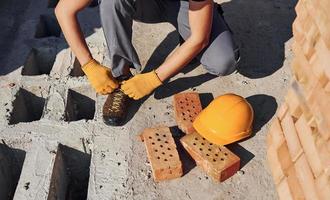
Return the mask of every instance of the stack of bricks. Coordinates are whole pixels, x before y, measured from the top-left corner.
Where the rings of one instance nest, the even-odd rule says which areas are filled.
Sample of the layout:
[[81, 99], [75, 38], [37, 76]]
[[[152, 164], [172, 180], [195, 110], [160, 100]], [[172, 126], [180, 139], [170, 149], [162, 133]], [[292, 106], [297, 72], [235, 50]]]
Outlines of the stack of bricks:
[[278, 194], [280, 199], [330, 199], [330, 90], [330, 69], [329, 65], [330, 57], [330, 1], [326, 0], [300, 0], [296, 7], [297, 17], [293, 24], [293, 32], [294, 38], [293, 47], [294, 59], [292, 63], [292, 70], [294, 75], [294, 79], [285, 99], [285, 102], [281, 105], [271, 126], [267, 138], [267, 155], [268, 161]]

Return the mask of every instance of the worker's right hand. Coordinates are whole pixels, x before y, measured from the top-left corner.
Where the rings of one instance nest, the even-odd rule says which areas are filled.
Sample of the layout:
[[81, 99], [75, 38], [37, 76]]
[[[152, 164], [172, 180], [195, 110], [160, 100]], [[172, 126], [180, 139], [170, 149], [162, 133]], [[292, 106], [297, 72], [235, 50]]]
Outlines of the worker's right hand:
[[106, 67], [102, 65], [98, 62], [93, 59], [83, 66], [82, 65], [82, 69], [86, 75], [90, 83], [97, 93], [105, 95], [111, 93], [114, 89], [118, 88], [119, 84], [118, 83], [112, 75], [111, 71]]

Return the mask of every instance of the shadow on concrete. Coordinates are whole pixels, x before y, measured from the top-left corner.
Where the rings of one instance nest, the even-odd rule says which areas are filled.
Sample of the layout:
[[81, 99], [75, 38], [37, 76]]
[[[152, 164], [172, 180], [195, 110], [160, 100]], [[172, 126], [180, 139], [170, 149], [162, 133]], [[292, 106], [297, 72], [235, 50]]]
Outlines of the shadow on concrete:
[[[62, 34], [54, 13], [54, 8], [58, 2], [57, 0], [41, 1], [31, 3], [31, 0], [22, 1], [18, 0], [2, 0], [0, 3], [0, 24], [2, 28], [0, 32], [0, 63], [2, 64], [0, 70], [0, 76], [8, 74], [23, 66], [28, 65], [28, 61], [31, 54], [32, 49], [48, 48], [55, 49], [55, 55], [64, 49], [69, 48]], [[94, 0], [90, 6], [79, 13], [78, 17], [85, 36], [87, 37], [95, 33], [95, 28], [101, 28], [99, 10], [95, 1]], [[42, 63], [50, 66], [46, 69], [50, 71], [55, 61], [50, 59], [47, 63]], [[22, 74], [25, 75], [32, 75], [30, 74]]]
[[240, 169], [241, 169], [256, 156], [250, 152], [240, 145], [236, 143], [234, 143], [232, 144], [226, 145], [227, 148], [239, 157], [240, 157]]
[[7, 146], [3, 140], [0, 144], [0, 195], [0, 199], [12, 199], [14, 195], [21, 173], [26, 154], [25, 150], [10, 148], [12, 147]]
[[272, 118], [276, 112], [278, 106], [275, 98], [271, 96], [263, 94], [257, 94], [259, 95], [254, 95], [246, 98], [247, 100], [251, 105], [254, 111], [253, 133], [252, 135], [255, 135], [264, 125], [268, 123], [268, 121], [272, 119]]
[[238, 70], [240, 74], [253, 79], [269, 76], [281, 68], [285, 59], [285, 42], [289, 40], [292, 36], [291, 26], [296, 15], [294, 10], [297, 0], [281, 0], [271, 1], [257, 0], [253, 1], [239, 0], [234, 0], [222, 4], [225, 18], [234, 33], [235, 38], [240, 47], [241, 61]]

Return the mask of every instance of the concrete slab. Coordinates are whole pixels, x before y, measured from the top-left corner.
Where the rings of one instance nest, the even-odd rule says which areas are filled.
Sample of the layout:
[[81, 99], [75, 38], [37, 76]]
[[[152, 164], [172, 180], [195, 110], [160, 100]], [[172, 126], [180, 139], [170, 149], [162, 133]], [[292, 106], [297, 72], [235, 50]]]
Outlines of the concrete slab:
[[[86, 78], [77, 70], [79, 66], [61, 34], [53, 34], [53, 26], [35, 38], [41, 15], [51, 16], [57, 0], [51, 1], [28, 0], [23, 2], [16, 0], [5, 0], [0, 3], [0, 22], [4, 30], [0, 34], [0, 137], [10, 148], [19, 149], [26, 152], [26, 158], [23, 164], [21, 181], [19, 180], [15, 197], [19, 199], [26, 198], [45, 199], [49, 194], [49, 186], [53, 169], [54, 155], [45, 150], [45, 146], [41, 145], [35, 148], [30, 147], [32, 141], [41, 141], [59, 144], [69, 147], [72, 151], [92, 155], [91, 159], [88, 183], [88, 199], [276, 199], [276, 193], [266, 164], [265, 135], [278, 104], [282, 102], [291, 77], [289, 66], [292, 58], [291, 47], [291, 24], [295, 16], [293, 8], [296, 1], [279, 0], [275, 2], [262, 0], [250, 1], [237, 0], [222, 1], [226, 19], [235, 33], [236, 39], [240, 41], [242, 59], [239, 72], [225, 77], [215, 77], [208, 75], [202, 66], [192, 64], [158, 89], [148, 99], [134, 102], [130, 108], [127, 123], [121, 127], [107, 127], [102, 121], [102, 107], [106, 97], [92, 94]], [[184, 151], [179, 151], [187, 170], [182, 178], [156, 184], [152, 179], [150, 165], [147, 161], [145, 149], [142, 143], [136, 140], [136, 135], [146, 128], [164, 124], [168, 126], [175, 126], [172, 96], [178, 92], [200, 92], [202, 104], [204, 108], [212, 98], [225, 93], [232, 92], [244, 96], [252, 105], [255, 111], [254, 136], [228, 148], [241, 157], [241, 167], [239, 172], [221, 184], [216, 184], [195, 167], [194, 163]], [[173, 27], [167, 23], [153, 24], [133, 23], [133, 41], [145, 70], [150, 70], [160, 64], [178, 45], [178, 36]], [[109, 57], [99, 18], [98, 7], [90, 7], [78, 15], [89, 46], [93, 50], [93, 54], [105, 65], [109, 65]], [[45, 100], [44, 107], [28, 95], [23, 95], [28, 99], [32, 99], [31, 108], [37, 107], [42, 110], [42, 114], [32, 120], [13, 120], [18, 123], [9, 123], [15, 106], [15, 96], [21, 87]], [[65, 120], [66, 107], [74, 98], [78, 105], [89, 105], [72, 95], [68, 95], [68, 91], [74, 91], [91, 99], [95, 104], [94, 116], [90, 110], [80, 112], [88, 117], [76, 118], [71, 114], [76, 120]], [[41, 56], [42, 63], [47, 63], [48, 69], [36, 74], [35, 60], [40, 56], [28, 59], [31, 49], [54, 48], [56, 57]], [[10, 181], [1, 182], [8, 191], [13, 189]], [[28, 75], [21, 72], [24, 67], [30, 68]], [[25, 116], [32, 116], [29, 105]], [[70, 165], [71, 169], [76, 169], [75, 165]], [[59, 173], [65, 172], [59, 167]], [[29, 175], [27, 171], [36, 172]], [[19, 111], [15, 115], [23, 115]], [[69, 156], [69, 160], [76, 158]], [[59, 166], [66, 166], [65, 162]]]

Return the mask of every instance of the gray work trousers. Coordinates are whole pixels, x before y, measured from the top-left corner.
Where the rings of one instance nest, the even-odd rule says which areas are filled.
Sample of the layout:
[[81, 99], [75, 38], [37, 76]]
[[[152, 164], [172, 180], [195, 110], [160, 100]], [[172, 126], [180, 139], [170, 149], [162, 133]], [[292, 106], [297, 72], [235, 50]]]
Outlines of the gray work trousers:
[[[188, 20], [189, 1], [169, 0], [100, 0], [100, 13], [102, 25], [109, 51], [112, 71], [114, 77], [122, 76], [124, 67], [128, 65], [134, 67], [138, 70], [141, 70], [141, 65], [135, 49], [132, 44], [132, 24], [134, 20], [146, 23], [153, 23], [168, 22], [173, 25], [184, 40], [188, 38], [190, 34], [189, 19]], [[206, 69], [210, 73], [216, 75], [227, 75], [235, 71], [236, 63], [232, 36], [224, 20], [214, 7], [213, 17], [213, 21], [209, 45], [203, 49], [197, 57], [200, 62]]]

